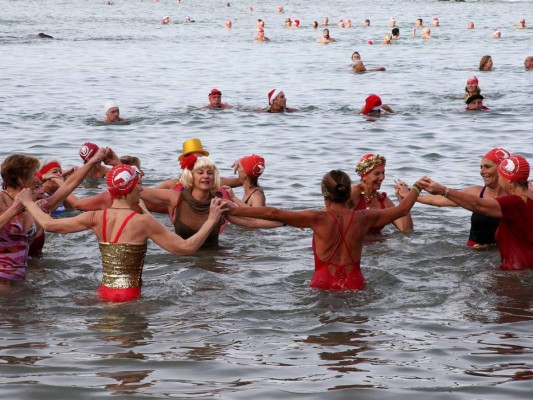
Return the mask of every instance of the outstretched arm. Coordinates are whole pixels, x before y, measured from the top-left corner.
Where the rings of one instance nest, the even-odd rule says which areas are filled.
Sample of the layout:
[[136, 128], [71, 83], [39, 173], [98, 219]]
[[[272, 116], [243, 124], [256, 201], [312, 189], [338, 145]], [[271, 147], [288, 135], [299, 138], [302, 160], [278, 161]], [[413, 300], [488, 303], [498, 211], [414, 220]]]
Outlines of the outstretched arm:
[[156, 206], [164, 206], [168, 207], [174, 205], [172, 204], [177, 203], [180, 193], [175, 191], [171, 189], [162, 189], [144, 188], [141, 193], [141, 198], [145, 201], [150, 203]]
[[481, 198], [478, 196], [463, 192], [459, 190], [451, 189], [434, 181], [427, 177], [424, 177], [421, 182], [421, 186], [430, 193], [442, 195], [455, 203], [459, 206], [471, 211], [480, 213], [489, 216], [501, 218], [502, 216], [502, 211], [499, 202], [492, 198]]
[[32, 215], [39, 225], [46, 231], [60, 233], [69, 233], [78, 232], [92, 228], [95, 224], [94, 213], [87, 213], [81, 214], [75, 217], [69, 218], [54, 219], [50, 215], [43, 212], [35, 203], [32, 199], [32, 194], [31, 189], [24, 189], [17, 195], [16, 199], [21, 202]]
[[234, 207], [229, 210], [230, 217], [228, 218], [231, 222], [231, 216], [236, 216], [249, 217], [274, 221], [300, 228], [309, 228], [316, 222], [318, 213], [312, 210], [300, 211], [296, 212], [283, 210], [273, 207]]
[[100, 148], [93, 157], [67, 179], [58, 189], [53, 195], [48, 198], [48, 202], [51, 210], [56, 209], [62, 201], [64, 201], [67, 197], [85, 178], [93, 166], [100, 163], [105, 157], [109, 150], [106, 148]]

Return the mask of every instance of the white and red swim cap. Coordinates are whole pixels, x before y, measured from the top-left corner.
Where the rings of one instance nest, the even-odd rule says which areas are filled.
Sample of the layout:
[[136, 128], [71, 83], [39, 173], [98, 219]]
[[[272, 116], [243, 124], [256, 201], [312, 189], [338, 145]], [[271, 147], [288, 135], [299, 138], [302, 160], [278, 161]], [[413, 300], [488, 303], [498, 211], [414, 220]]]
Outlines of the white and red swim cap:
[[136, 167], [123, 164], [115, 165], [108, 173], [106, 182], [107, 184], [107, 189], [113, 198], [124, 196], [131, 192], [137, 185], [140, 179], [140, 171]]
[[98, 145], [95, 144], [90, 142], [86, 142], [80, 147], [79, 154], [80, 156], [83, 160], [85, 162], [89, 161], [96, 153], [99, 149]]

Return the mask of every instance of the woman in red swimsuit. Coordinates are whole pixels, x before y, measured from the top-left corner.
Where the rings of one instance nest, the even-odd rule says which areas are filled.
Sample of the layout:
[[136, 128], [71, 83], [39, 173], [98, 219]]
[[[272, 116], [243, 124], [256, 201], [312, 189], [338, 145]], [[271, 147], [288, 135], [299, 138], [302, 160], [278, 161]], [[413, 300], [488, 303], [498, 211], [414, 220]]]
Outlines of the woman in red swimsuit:
[[[385, 177], [386, 158], [382, 156], [373, 154], [365, 154], [356, 166], [355, 171], [361, 178], [360, 182], [352, 186], [350, 202], [351, 200], [351, 206], [358, 210], [370, 209], [379, 210], [394, 207], [394, 203], [387, 196], [385, 192], [378, 192]], [[402, 232], [409, 232], [413, 230], [413, 222], [410, 212], [406, 215], [393, 221], [391, 221], [398, 230]], [[369, 230], [368, 234], [379, 234], [384, 226], [378, 226]]]
[[348, 175], [342, 171], [334, 170], [326, 174], [322, 179], [321, 188], [324, 199], [325, 208], [320, 210], [290, 211], [281, 210], [273, 207], [233, 207], [228, 214], [234, 215], [261, 218], [274, 221], [278, 221], [299, 228], [311, 228], [313, 232], [313, 249], [315, 261], [315, 271], [310, 286], [314, 288], [329, 290], [356, 290], [365, 288], [365, 281], [360, 270], [360, 263], [363, 241], [369, 229], [385, 225], [407, 214], [415, 202], [420, 190], [417, 182], [407, 197], [397, 206], [380, 210], [366, 209], [358, 211], [350, 206], [351, 181]]
[[189, 255], [195, 253], [220, 219], [225, 209], [224, 203], [219, 199], [214, 199], [210, 202], [209, 215], [206, 221], [196, 234], [186, 240], [171, 232], [151, 215], [139, 214], [133, 210], [138, 205], [142, 188], [139, 171], [136, 167], [119, 164], [111, 169], [107, 175], [107, 188], [114, 201], [109, 209], [87, 212], [71, 218], [54, 219], [42, 212], [32, 199], [31, 189], [24, 189], [17, 197], [40, 225], [47, 231], [61, 233], [68, 233], [92, 230], [98, 238], [100, 250], [102, 255], [103, 273], [102, 283], [98, 291], [102, 299], [116, 302], [129, 301], [140, 297], [142, 281], [141, 277], [147, 245], [147, 240], [151, 239], [164, 249], [175, 254]]
[[253, 154], [252, 155], [246, 156], [236, 162], [236, 171], [238, 174], [239, 179], [243, 186], [244, 192], [242, 200], [236, 197], [232, 190], [229, 186], [224, 186], [224, 188], [233, 202], [240, 206], [251, 206], [249, 207], [265, 206], [266, 201], [262, 187], [257, 183], [265, 168], [265, 161], [263, 157]]
[[426, 178], [422, 180], [421, 185], [432, 194], [438, 194], [448, 198], [459, 206], [474, 212], [480, 213], [488, 216], [501, 218], [495, 236], [501, 256], [501, 268], [507, 270], [533, 269], [533, 193], [528, 187], [528, 181], [530, 170], [530, 165], [524, 157], [519, 155], [513, 155], [499, 164], [498, 169], [500, 186], [504, 189], [507, 195], [494, 198], [483, 198], [457, 190], [452, 189]]

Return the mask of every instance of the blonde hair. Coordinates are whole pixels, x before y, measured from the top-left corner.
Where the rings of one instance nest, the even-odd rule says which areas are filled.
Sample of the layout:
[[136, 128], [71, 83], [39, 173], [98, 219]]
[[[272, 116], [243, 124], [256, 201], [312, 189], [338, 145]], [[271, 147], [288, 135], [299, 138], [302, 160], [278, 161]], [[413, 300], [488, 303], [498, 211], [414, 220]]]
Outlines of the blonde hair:
[[199, 169], [203, 168], [207, 168], [212, 170], [214, 175], [214, 179], [213, 183], [211, 187], [211, 191], [216, 191], [220, 186], [220, 175], [218, 169], [214, 163], [209, 157], [205, 156], [201, 156], [197, 158], [197, 159], [192, 170], [186, 168], [183, 170], [179, 179], [185, 188], [192, 188], [193, 182], [193, 173]]

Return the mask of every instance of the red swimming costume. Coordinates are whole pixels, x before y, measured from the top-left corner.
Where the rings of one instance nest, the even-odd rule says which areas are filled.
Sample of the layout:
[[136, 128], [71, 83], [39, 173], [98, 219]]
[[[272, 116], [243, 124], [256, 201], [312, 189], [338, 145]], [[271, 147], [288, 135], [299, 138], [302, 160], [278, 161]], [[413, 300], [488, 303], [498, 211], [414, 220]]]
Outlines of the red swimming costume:
[[[361, 193], [360, 197], [359, 202], [355, 208], [355, 210], [363, 210], [367, 209], [366, 202], [363, 195]], [[385, 227], [383, 226], [379, 227], [370, 227], [367, 233], [373, 235], [381, 234], [381, 230]], [[386, 193], [381, 193], [377, 198], [380, 205], [381, 209], [385, 209], [386, 207], [384, 203], [384, 199], [386, 198]]]
[[[311, 282], [310, 287], [326, 290], [360, 290], [365, 288], [365, 281], [360, 269], [360, 261], [356, 261], [352, 258], [349, 246], [346, 242], [346, 234], [353, 220], [356, 210], [353, 210], [351, 218], [345, 231], [343, 233], [342, 228], [334, 214], [330, 210], [328, 212], [334, 220], [339, 230], [340, 239], [330, 255], [325, 260], [321, 260], [317, 253], [315, 243], [314, 236], [312, 245], [315, 262], [315, 271]], [[350, 256], [352, 263], [347, 265], [340, 265], [329, 261], [338, 254], [341, 245], [344, 245]], [[329, 266], [335, 266], [334, 276], [329, 270]], [[346, 267], [351, 267], [350, 271], [346, 273]]]

